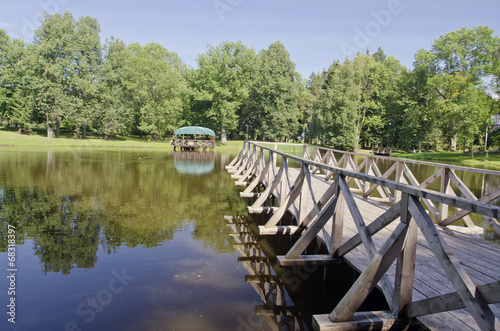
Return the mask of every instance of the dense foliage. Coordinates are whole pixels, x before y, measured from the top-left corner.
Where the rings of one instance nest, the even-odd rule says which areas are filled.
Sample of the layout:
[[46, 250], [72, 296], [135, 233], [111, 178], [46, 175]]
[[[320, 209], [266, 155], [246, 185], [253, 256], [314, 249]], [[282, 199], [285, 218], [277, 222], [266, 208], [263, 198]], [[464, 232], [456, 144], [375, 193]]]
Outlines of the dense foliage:
[[85, 138], [88, 128], [105, 138], [133, 134], [159, 139], [171, 135], [176, 128], [183, 125], [199, 125], [211, 128], [220, 134], [223, 144], [227, 137], [279, 141], [301, 140], [351, 150], [359, 147], [386, 146], [408, 150], [421, 149], [474, 149], [474, 144], [484, 147], [486, 132], [489, 131], [490, 144], [500, 144], [499, 123], [493, 120], [500, 111], [500, 40], [489, 27], [462, 28], [437, 38], [430, 50], [419, 50], [415, 56], [414, 67], [410, 70], [380, 49], [374, 54], [358, 53], [355, 57], [336, 61], [321, 73], [313, 73], [307, 81], [301, 77], [283, 44], [278, 41], [258, 53], [240, 42], [224, 42], [215, 46], [208, 45], [206, 52], [198, 56], [196, 69], [187, 67], [175, 53], [156, 43], [125, 45], [122, 41], [112, 38], [101, 45], [99, 23], [92, 17], [75, 18], [68, 12], [62, 14], [46, 15], [35, 33], [32, 44], [11, 38], [0, 28], [0, 119], [3, 125], [13, 126], [24, 132], [43, 127], [48, 137], [59, 136], [61, 127], [73, 132], [75, 137]]

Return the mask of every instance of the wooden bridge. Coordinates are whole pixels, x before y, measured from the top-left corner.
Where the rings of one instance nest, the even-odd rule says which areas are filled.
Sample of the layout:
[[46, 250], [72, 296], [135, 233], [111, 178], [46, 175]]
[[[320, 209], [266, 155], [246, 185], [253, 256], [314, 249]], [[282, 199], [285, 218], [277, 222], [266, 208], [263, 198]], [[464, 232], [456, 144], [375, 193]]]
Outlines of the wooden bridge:
[[[268, 213], [272, 215], [265, 225], [259, 227], [260, 235], [293, 234], [300, 237], [284, 256], [278, 256], [278, 262], [282, 267], [313, 262], [324, 265], [342, 259], [361, 273], [354, 284], [329, 315], [314, 315], [313, 324], [317, 330], [350, 330], [362, 327], [391, 328], [394, 324], [407, 326], [416, 321], [429, 329], [442, 330], [500, 330], [500, 245], [449, 229], [445, 226], [462, 222], [465, 228], [475, 231], [477, 227], [470, 218], [471, 214], [479, 215], [499, 234], [500, 207], [490, 204], [500, 196], [500, 188], [496, 187], [477, 198], [456, 174], [456, 170], [478, 172], [492, 176], [500, 176], [500, 172], [445, 165], [440, 165], [437, 171], [420, 183], [408, 168], [409, 163], [427, 164], [431, 163], [388, 158], [393, 164], [382, 174], [375, 161], [381, 156], [365, 155], [363, 161], [356, 165], [353, 158], [356, 154], [304, 145], [302, 157], [290, 155], [254, 142], [245, 142], [244, 148], [232, 162], [226, 167], [238, 185], [247, 187], [239, 195], [254, 198], [255, 202], [248, 208], [250, 213]], [[376, 286], [383, 292], [390, 311], [376, 312], [357, 312], [358, 308]], [[303, 254], [314, 239], [326, 247], [328, 254]], [[288, 212], [294, 217], [295, 225], [280, 225], [281, 218]], [[440, 190], [429, 189], [436, 181]], [[276, 200], [278, 206], [270, 205], [270, 200]]]

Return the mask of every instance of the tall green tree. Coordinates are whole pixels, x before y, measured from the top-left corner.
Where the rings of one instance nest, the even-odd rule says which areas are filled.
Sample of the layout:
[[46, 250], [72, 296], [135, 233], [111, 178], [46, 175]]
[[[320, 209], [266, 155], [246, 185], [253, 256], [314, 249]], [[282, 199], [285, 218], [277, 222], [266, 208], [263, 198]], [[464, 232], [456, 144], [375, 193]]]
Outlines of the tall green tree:
[[65, 12], [63, 15], [57, 14], [52, 15], [44, 14], [44, 18], [39, 29], [35, 30], [34, 41], [28, 61], [32, 64], [33, 75], [31, 85], [31, 92], [34, 97], [38, 110], [44, 115], [47, 127], [47, 137], [52, 138], [55, 129], [57, 137], [59, 134], [59, 129], [63, 120], [69, 117], [74, 111], [76, 102], [75, 96], [70, 93], [72, 88], [72, 78], [74, 71], [74, 40], [75, 33], [73, 16], [69, 12]]
[[187, 87], [183, 72], [184, 66], [177, 54], [169, 51], [157, 43], [150, 43], [144, 46], [137, 43], [132, 43], [127, 48], [130, 53], [125, 67], [126, 77], [124, 83], [132, 98], [138, 119], [138, 128], [141, 132], [152, 135], [152, 139], [155, 140], [167, 133], [173, 133], [182, 108], [183, 95]]
[[10, 39], [7, 33], [4, 29], [0, 29], [0, 115], [0, 119], [6, 117], [7, 108], [7, 104], [8, 96], [7, 98], [8, 90], [7, 85], [5, 79], [6, 73], [7, 57], [9, 53], [9, 45]]
[[94, 125], [98, 133], [107, 140], [109, 136], [122, 135], [126, 135], [130, 133], [134, 124], [133, 103], [133, 99], [126, 89], [126, 69], [129, 53], [124, 42], [118, 39], [112, 38], [106, 42], [104, 49], [104, 58], [100, 74], [98, 89], [98, 103], [95, 110], [97, 116], [94, 116]]
[[357, 101], [356, 114], [356, 123], [355, 127], [356, 133], [356, 144], [359, 146], [362, 141], [366, 143], [378, 145], [381, 141], [377, 133], [383, 128], [384, 124], [383, 119], [385, 115], [385, 109], [381, 97], [385, 92], [390, 78], [387, 76], [387, 72], [381, 63], [368, 54], [359, 54], [354, 58], [353, 63], [355, 74], [354, 78], [357, 86], [359, 98]]
[[257, 135], [263, 139], [280, 140], [297, 137], [302, 133], [300, 124], [301, 114], [299, 107], [299, 99], [301, 99], [301, 92], [306, 89], [301, 78], [295, 69], [295, 65], [291, 59], [289, 54], [285, 47], [281, 42], [277, 41], [264, 50], [259, 53], [258, 69], [252, 91], [252, 100], [254, 104], [254, 108], [257, 112]]
[[353, 61], [346, 59], [343, 63], [335, 62], [328, 70], [325, 75], [325, 90], [321, 93], [319, 98], [315, 105], [317, 111], [320, 136], [321, 141], [338, 149], [351, 150], [356, 149], [358, 138], [356, 134], [357, 114], [360, 97], [360, 90], [356, 80], [356, 73]]
[[254, 76], [256, 57], [255, 51], [244, 46], [242, 42], [224, 42], [216, 46], [209, 46], [206, 52], [197, 57], [198, 68], [192, 78], [191, 86], [194, 92], [194, 101], [199, 104], [203, 104], [201, 111], [204, 111], [205, 115], [209, 122], [208, 126], [212, 126], [220, 128], [221, 136], [221, 142], [225, 145], [227, 138], [227, 131], [237, 129], [240, 115], [242, 109], [246, 104]]
[[451, 150], [456, 150], [458, 137], [463, 120], [466, 116], [462, 111], [468, 111], [464, 107], [460, 106], [461, 94], [466, 92], [470, 84], [477, 86], [483, 85], [482, 79], [494, 71], [495, 57], [495, 52], [498, 48], [499, 38], [493, 36], [493, 30], [484, 26], [479, 26], [471, 29], [462, 28], [446, 34], [436, 39], [432, 47], [433, 60], [435, 69], [435, 74], [429, 82], [440, 97], [441, 118], [445, 119], [443, 131], [450, 140]]
[[75, 112], [72, 117], [76, 129], [76, 134], [79, 135], [81, 128], [81, 134], [85, 139], [87, 126], [91, 125], [95, 115], [94, 111], [97, 107], [97, 84], [102, 62], [102, 48], [99, 35], [100, 27], [96, 19], [91, 17], [81, 17], [75, 24], [74, 64], [73, 68], [71, 88], [70, 93], [74, 95], [76, 102]]

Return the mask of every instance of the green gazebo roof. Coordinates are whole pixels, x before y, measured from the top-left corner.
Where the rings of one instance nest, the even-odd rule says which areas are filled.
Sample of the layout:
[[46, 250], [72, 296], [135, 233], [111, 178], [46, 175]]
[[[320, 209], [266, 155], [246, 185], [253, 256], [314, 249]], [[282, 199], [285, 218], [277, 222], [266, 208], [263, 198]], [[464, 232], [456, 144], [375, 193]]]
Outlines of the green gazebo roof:
[[212, 130], [204, 127], [194, 126], [189, 126], [185, 127], [182, 127], [178, 129], [174, 132], [174, 135], [191, 134], [204, 135], [208, 135], [214, 137], [215, 137], [215, 132]]

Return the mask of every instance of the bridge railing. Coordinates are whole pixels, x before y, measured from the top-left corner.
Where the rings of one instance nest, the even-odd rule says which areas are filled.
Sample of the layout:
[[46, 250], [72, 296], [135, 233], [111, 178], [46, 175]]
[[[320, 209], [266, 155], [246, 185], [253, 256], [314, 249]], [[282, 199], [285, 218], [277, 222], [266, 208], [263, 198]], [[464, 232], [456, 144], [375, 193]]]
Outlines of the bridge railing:
[[[242, 150], [227, 168], [237, 180], [235, 184], [247, 186], [241, 196], [253, 196], [257, 198], [249, 208], [249, 212], [268, 212], [273, 214], [266, 224], [260, 227], [261, 234], [282, 233], [299, 233], [300, 237], [286, 255], [278, 258], [281, 265], [309, 262], [320, 262], [343, 257], [359, 247], [363, 246], [370, 261], [349, 291], [330, 314], [315, 316], [315, 324], [349, 321], [373, 288], [378, 284], [384, 294], [393, 316], [408, 318], [466, 308], [481, 330], [494, 330], [500, 327], [500, 323], [488, 305], [500, 301], [500, 281], [477, 286], [471, 279], [460, 262], [453, 254], [439, 233], [436, 226], [422, 204], [439, 207], [438, 222], [444, 224], [444, 206], [457, 208], [459, 214], [476, 213], [496, 221], [500, 218], [500, 207], [488, 203], [461, 190], [465, 197], [458, 197], [448, 189], [451, 181], [460, 188], [463, 184], [453, 172], [457, 167], [444, 167], [422, 183], [417, 183], [405, 163], [409, 160], [399, 160], [383, 175], [373, 161], [374, 156], [369, 156], [359, 165], [355, 167], [351, 153], [346, 153], [338, 160], [334, 157], [335, 150], [326, 150], [322, 155], [317, 148], [301, 157], [280, 152], [275, 149], [247, 141]], [[412, 297], [416, 257], [418, 228], [456, 292], [414, 301]], [[370, 223], [366, 223], [355, 201], [352, 190], [349, 186], [352, 180], [365, 197], [377, 189], [385, 194], [392, 206]], [[325, 243], [329, 254], [318, 256], [303, 255], [307, 247], [319, 235]], [[397, 225], [383, 244], [376, 247], [373, 237], [395, 221]], [[344, 237], [344, 221], [346, 214], [350, 214], [358, 232], [346, 241]], [[296, 226], [278, 226], [279, 221], [288, 210], [296, 218]], [[442, 191], [427, 190], [428, 183], [440, 177], [442, 184]], [[301, 167], [299, 174], [293, 177], [288, 163], [292, 160]], [[316, 190], [313, 183], [322, 173], [322, 183], [328, 187], [322, 191]], [[264, 202], [272, 196], [277, 198], [279, 207], [264, 207]], [[389, 170], [398, 173], [399, 181], [389, 179]], [[266, 187], [263, 193], [251, 193], [259, 185]], [[275, 164], [279, 155], [282, 159], [279, 168]], [[394, 274], [387, 273], [391, 267], [395, 270]]]
[[[389, 179], [423, 189], [427, 189], [434, 183], [438, 182], [439, 192], [449, 195], [457, 196], [457, 192], [467, 199], [488, 203], [494, 201], [500, 197], [500, 186], [478, 198], [456, 173], [458, 171], [500, 177], [500, 171], [473, 168], [430, 162], [412, 160], [365, 154], [349, 152], [314, 146], [303, 145], [303, 158], [309, 160], [375, 176], [380, 178]], [[451, 214], [447, 205], [443, 203], [433, 202], [428, 199], [421, 199], [433, 218], [440, 225], [447, 226], [459, 220], [468, 228], [474, 229], [475, 225], [469, 216], [470, 212], [460, 209]], [[350, 177], [348, 183], [353, 180], [356, 187], [363, 196], [395, 205], [402, 197], [399, 191], [365, 181]], [[420, 165], [439, 169], [423, 180], [419, 182], [408, 165]], [[328, 179], [332, 179], [333, 173], [320, 167], [311, 167], [311, 172], [316, 175], [321, 173]], [[496, 220], [485, 217], [485, 221], [500, 235], [500, 225]], [[389, 161], [390, 165], [383, 174], [377, 164], [377, 160]], [[354, 156], [361, 160], [357, 165], [354, 161]]]

